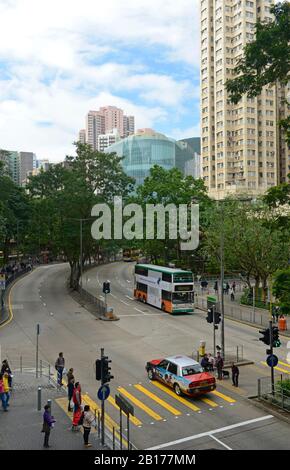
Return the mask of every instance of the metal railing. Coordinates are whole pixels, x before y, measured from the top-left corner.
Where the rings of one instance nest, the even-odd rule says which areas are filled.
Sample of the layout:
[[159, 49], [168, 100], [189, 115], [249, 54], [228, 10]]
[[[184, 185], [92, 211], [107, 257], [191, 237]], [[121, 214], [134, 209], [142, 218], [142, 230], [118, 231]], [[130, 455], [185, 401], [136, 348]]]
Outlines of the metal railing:
[[42, 359], [39, 360], [38, 365], [36, 364], [36, 360], [30, 356], [28, 357], [20, 354], [19, 356], [12, 356], [9, 354], [5, 353], [4, 355], [2, 351], [2, 357], [7, 359], [13, 375], [16, 374], [31, 374], [38, 378], [42, 377], [47, 378], [49, 384], [54, 383], [55, 368], [49, 363]]
[[290, 414], [290, 391], [284, 390], [281, 384], [288, 379], [290, 378], [285, 375], [281, 374], [275, 376], [274, 390], [272, 390], [271, 380], [270, 377], [263, 377], [258, 379], [258, 399], [265, 402], [269, 403], [272, 405], [282, 409]]

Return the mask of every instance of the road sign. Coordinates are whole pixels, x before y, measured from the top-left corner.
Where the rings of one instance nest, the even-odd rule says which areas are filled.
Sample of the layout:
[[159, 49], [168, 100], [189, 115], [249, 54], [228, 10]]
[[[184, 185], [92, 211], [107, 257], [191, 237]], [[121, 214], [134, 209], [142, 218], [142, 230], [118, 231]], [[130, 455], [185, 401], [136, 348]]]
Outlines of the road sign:
[[100, 401], [105, 400], [109, 397], [110, 393], [110, 389], [108, 385], [102, 385], [99, 389], [97, 395]]
[[278, 363], [278, 357], [275, 355], [273, 354], [268, 356], [266, 361], [269, 367], [276, 367]]
[[117, 395], [116, 393], [115, 398], [115, 402], [120, 409], [126, 414], [129, 415], [130, 413], [133, 417], [134, 415], [134, 408], [121, 394]]
[[5, 274], [4, 276], [4, 274], [0, 274], [0, 290], [5, 290], [6, 286]]

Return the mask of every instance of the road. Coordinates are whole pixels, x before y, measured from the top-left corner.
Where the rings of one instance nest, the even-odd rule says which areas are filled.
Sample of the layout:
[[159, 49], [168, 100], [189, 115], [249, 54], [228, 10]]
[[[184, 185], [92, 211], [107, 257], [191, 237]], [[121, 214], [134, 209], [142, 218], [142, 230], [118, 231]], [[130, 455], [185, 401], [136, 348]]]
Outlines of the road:
[[[21, 353], [26, 358], [34, 357], [36, 337], [36, 324], [39, 323], [41, 328], [39, 340], [41, 357], [53, 365], [59, 351], [63, 351], [67, 367], [74, 367], [76, 377], [82, 384], [83, 393], [87, 393], [87, 402], [94, 406], [99, 406], [96, 392], [98, 385], [94, 379], [94, 362], [102, 346], [112, 360], [112, 368], [115, 378], [111, 383], [112, 396], [118, 390], [129, 399], [135, 408], [136, 417], [131, 426], [132, 443], [139, 449], [158, 447], [166, 449], [290, 449], [289, 426], [252, 405], [245, 399], [253, 376], [265, 376], [270, 373], [263, 364], [265, 349], [257, 340], [258, 334], [257, 330], [248, 326], [229, 321], [226, 326], [227, 347], [233, 348], [238, 344], [244, 344], [245, 355], [255, 360], [256, 365], [241, 370], [241, 388], [234, 391], [229, 380], [219, 385], [216, 394], [210, 394], [203, 399], [191, 400], [186, 398], [180, 400], [168, 390], [147, 379], [144, 366], [148, 359], [180, 353], [190, 354], [198, 345], [200, 339], [205, 339], [210, 345], [211, 333], [203, 315], [198, 313], [192, 315], [172, 316], [146, 305], [137, 303], [132, 299], [132, 264], [116, 263], [87, 272], [84, 276], [82, 285], [92, 292], [101, 292], [102, 281], [111, 280], [112, 293], [109, 297], [109, 303], [121, 319], [116, 322], [104, 322], [97, 320], [66, 293], [65, 280], [68, 274], [68, 266], [64, 264], [40, 267], [16, 283], [11, 292], [11, 307], [13, 311], [13, 320], [7, 325], [0, 329], [2, 356], [7, 355], [14, 363]], [[118, 422], [118, 413], [111, 398], [106, 404], [108, 428]], [[286, 348], [284, 343], [280, 353], [286, 356]]]

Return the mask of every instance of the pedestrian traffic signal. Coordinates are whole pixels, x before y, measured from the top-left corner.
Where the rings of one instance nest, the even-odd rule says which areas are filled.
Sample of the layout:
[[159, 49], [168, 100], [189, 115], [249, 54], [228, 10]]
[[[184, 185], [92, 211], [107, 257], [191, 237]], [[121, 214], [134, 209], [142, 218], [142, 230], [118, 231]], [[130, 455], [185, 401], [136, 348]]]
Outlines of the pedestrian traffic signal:
[[101, 380], [102, 376], [102, 364], [100, 359], [97, 359], [95, 363], [96, 370], [95, 368], [96, 374], [96, 380]]
[[264, 330], [259, 330], [259, 334], [260, 332], [263, 336], [260, 338], [258, 339], [261, 341], [265, 344], [268, 345], [270, 345], [270, 329], [268, 328]]
[[114, 378], [115, 377], [111, 375], [111, 368], [109, 365], [112, 361], [106, 356], [105, 356], [101, 359], [102, 363], [102, 384], [104, 384], [110, 382], [110, 380]]
[[279, 332], [278, 327], [273, 327], [272, 337], [273, 339], [273, 347], [279, 347], [281, 346], [281, 342], [279, 338]]
[[105, 281], [103, 284], [103, 293], [105, 294], [109, 294], [110, 292], [110, 283], [109, 281]]
[[219, 312], [215, 312], [215, 325], [219, 324], [221, 321], [221, 313]]
[[213, 312], [214, 314], [213, 309], [214, 311], [213, 307], [209, 308], [208, 307], [207, 314], [208, 314], [206, 318], [207, 322], [209, 323], [213, 323]]

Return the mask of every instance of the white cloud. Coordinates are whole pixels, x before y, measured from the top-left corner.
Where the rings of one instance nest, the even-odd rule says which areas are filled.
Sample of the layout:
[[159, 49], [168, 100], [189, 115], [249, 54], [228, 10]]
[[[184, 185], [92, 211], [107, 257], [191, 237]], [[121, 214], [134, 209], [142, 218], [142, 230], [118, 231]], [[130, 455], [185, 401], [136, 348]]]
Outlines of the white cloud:
[[[39, 156], [59, 160], [72, 151], [71, 142], [76, 139], [78, 130], [83, 127], [87, 111], [103, 105], [112, 104], [122, 107], [127, 113], [135, 115], [138, 127], [153, 127], [156, 123], [166, 122], [173, 110], [176, 115], [181, 115], [185, 103], [198, 93], [192, 88], [191, 77], [185, 80], [169, 74], [168, 63], [187, 64], [191, 74], [198, 63], [199, 39], [198, 0], [107, 0], [103, 2], [92, 0], [34, 0], [0, 0], [0, 148], [36, 151]], [[160, 73], [148, 68], [142, 61], [143, 46], [152, 47], [152, 53], [158, 52], [158, 57], [164, 64], [164, 72]], [[133, 47], [141, 52], [130, 65], [122, 61], [122, 54]], [[106, 55], [114, 52], [115, 59], [109, 59]], [[51, 123], [51, 125], [40, 127], [39, 123]], [[121, 54], [117, 63], [118, 50]], [[6, 75], [1, 79], [2, 70]], [[128, 99], [122, 98], [127, 93]]]

